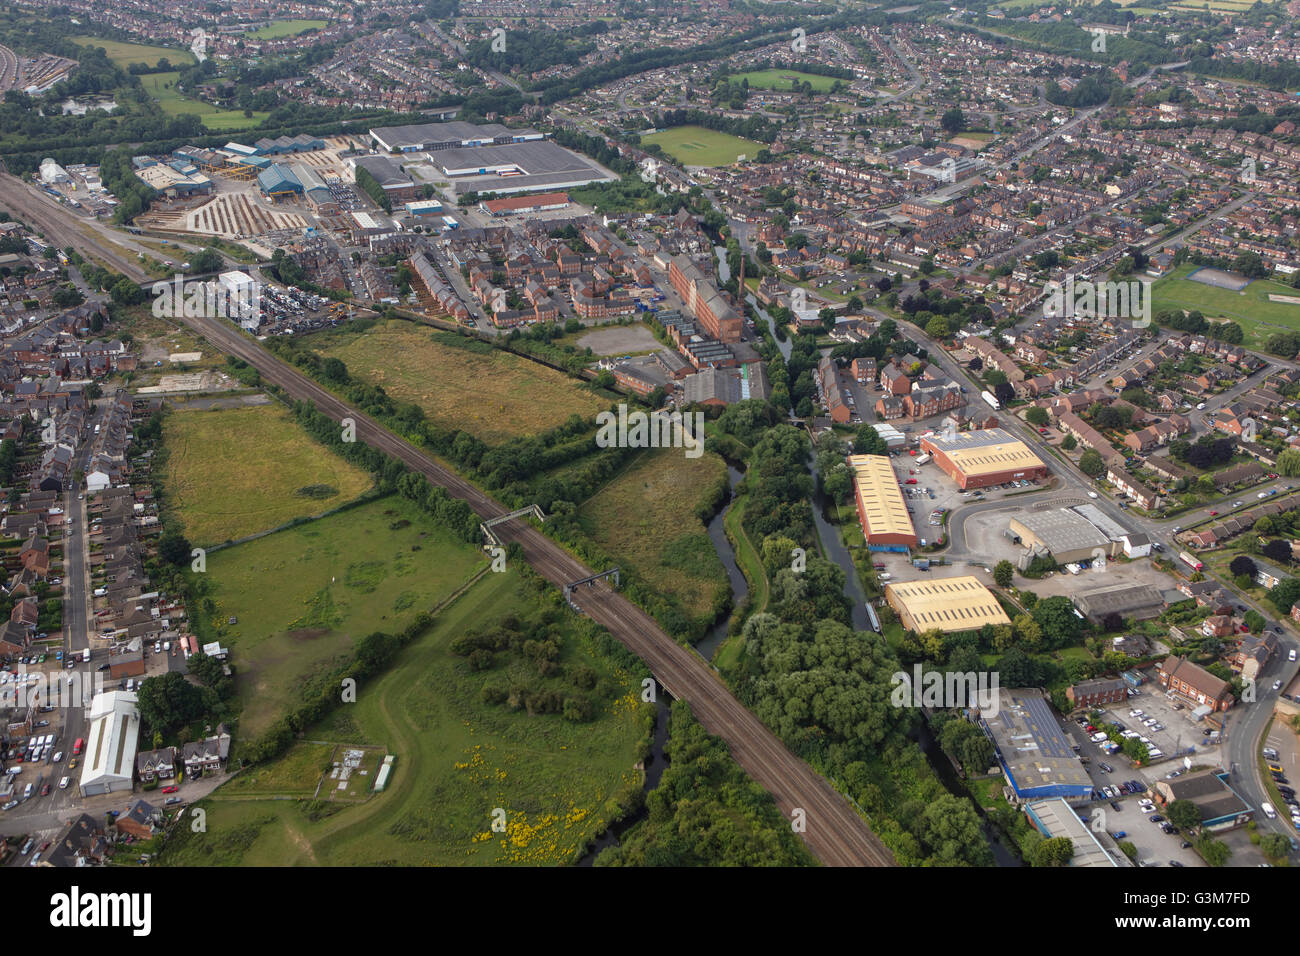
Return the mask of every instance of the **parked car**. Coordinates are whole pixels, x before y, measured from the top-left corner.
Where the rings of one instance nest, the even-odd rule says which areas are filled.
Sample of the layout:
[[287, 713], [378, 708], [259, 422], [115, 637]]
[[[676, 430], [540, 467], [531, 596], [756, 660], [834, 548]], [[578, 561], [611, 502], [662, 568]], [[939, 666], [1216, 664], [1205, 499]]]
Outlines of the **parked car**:
[[1164, 818], [1161, 814], [1155, 814], [1149, 817], [1150, 822], [1158, 823], [1163, 822]]
[[174, 785], [171, 785], [163, 788], [162, 793], [166, 794], [170, 794], [178, 792], [178, 786]]

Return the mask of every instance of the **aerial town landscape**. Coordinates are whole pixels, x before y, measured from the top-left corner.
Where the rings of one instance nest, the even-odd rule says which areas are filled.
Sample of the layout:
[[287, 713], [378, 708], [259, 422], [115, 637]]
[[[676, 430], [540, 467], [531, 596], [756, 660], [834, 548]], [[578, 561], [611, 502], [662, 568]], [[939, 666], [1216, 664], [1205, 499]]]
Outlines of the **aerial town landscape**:
[[0, 692], [0, 866], [158, 872], [172, 867], [691, 867], [1272, 868], [1300, 862], [1300, 453], [1300, 1], [1179, 0], [929, 3], [601, 0], [213, 0], [207, 3], [0, 0]]

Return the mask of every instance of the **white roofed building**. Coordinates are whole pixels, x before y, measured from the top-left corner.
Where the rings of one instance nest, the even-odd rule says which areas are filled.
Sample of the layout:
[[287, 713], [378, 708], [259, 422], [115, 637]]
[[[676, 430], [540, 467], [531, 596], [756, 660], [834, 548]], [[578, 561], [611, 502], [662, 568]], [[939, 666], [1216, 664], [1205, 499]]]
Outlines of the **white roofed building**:
[[85, 739], [85, 753], [78, 791], [85, 796], [132, 790], [140, 721], [135, 692], [114, 691], [95, 695], [88, 716], [88, 728]]

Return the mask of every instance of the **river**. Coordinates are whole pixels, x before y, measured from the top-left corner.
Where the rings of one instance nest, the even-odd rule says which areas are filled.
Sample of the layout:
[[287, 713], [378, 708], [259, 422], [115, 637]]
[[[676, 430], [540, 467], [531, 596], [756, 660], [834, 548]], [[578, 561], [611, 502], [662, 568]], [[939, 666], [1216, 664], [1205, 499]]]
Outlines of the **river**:
[[870, 621], [866, 611], [866, 597], [851, 556], [837, 528], [826, 519], [828, 502], [822, 490], [820, 479], [816, 468], [815, 455], [810, 455], [809, 468], [813, 476], [815, 487], [812, 508], [817, 534], [824, 555], [844, 570], [846, 578], [845, 591], [851, 602], [852, 623], [855, 630], [870, 630]]
[[[657, 787], [668, 764], [665, 749], [669, 734], [671, 696], [656, 682], [657, 695], [657, 711], [651, 751], [644, 761], [645, 777], [643, 791], [646, 795]], [[608, 847], [618, 844], [620, 837], [631, 827], [648, 817], [648, 810], [644, 805], [637, 812], [612, 823], [603, 835], [597, 838], [587, 853], [580, 858], [576, 865], [580, 867], [591, 867], [599, 853]]]
[[[845, 592], [851, 603], [852, 626], [859, 631], [871, 630], [866, 608], [867, 600], [851, 556], [836, 526], [827, 519], [828, 501], [822, 491], [814, 454], [809, 457], [809, 468], [814, 480], [814, 495], [811, 503], [818, 541], [824, 555], [845, 572]], [[748, 586], [736, 563], [733, 547], [725, 534], [723, 522], [731, 502], [709, 521], [708, 533], [728, 575], [733, 594], [733, 607], [739, 607], [748, 593]], [[958, 797], [971, 799], [948, 759], [930, 733], [927, 724], [921, 723], [916, 734], [917, 741], [945, 788]], [[989, 821], [979, 804], [970, 800], [981, 818], [983, 831], [998, 866], [1019, 866], [1023, 865], [1014, 851], [1003, 842], [1002, 835]], [[696, 650], [709, 661], [727, 636], [730, 619], [730, 614], [714, 626], [702, 640], [696, 644]], [[720, 281], [724, 283], [730, 279], [725, 246], [714, 246]], [[767, 323], [775, 335], [775, 322], [750, 294], [745, 297], [758, 317]], [[784, 359], [790, 358], [792, 344], [788, 337], [776, 340]], [[743, 474], [728, 465], [732, 494]], [[643, 811], [629, 820], [628, 825], [645, 815]], [[656, 746], [661, 748], [656, 727]], [[627, 828], [621, 824], [616, 829], [621, 832]], [[611, 844], [617, 837], [607, 834]], [[582, 865], [589, 865], [585, 857]], [[647, 780], [647, 791], [652, 788]]]
[[[777, 344], [779, 350], [784, 359], [788, 361], [792, 351], [792, 342], [788, 335], [783, 339], [776, 336], [776, 321], [760, 305], [752, 294], [744, 292], [744, 299], [757, 317], [767, 324]], [[718, 265], [719, 284], [725, 284], [731, 277], [730, 269], [726, 260], [726, 247], [722, 245], [715, 245], [714, 250]]]
[[[725, 517], [733, 502], [729, 501], [710, 521], [707, 527], [708, 534], [727, 573], [732, 593], [732, 608], [739, 608], [748, 595], [748, 584], [736, 562], [734, 550], [726, 535], [724, 525]], [[706, 661], [710, 661], [717, 649], [727, 637], [731, 615], [727, 614], [694, 646]], [[733, 501], [736, 486], [743, 477], [742, 472], [728, 465], [730, 490]]]

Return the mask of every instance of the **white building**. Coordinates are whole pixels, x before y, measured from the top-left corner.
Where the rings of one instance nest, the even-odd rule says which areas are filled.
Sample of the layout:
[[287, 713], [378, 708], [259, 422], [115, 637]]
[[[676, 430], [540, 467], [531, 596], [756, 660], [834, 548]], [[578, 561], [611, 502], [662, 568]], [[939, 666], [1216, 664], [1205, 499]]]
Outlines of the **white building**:
[[93, 699], [89, 713], [84, 757], [79, 787], [81, 795], [86, 796], [132, 790], [140, 720], [135, 693], [118, 691], [97, 694]]
[[40, 163], [39, 174], [41, 181], [47, 184], [66, 183], [72, 181], [69, 175], [53, 158], [46, 158]]
[[259, 283], [246, 273], [237, 270], [221, 273], [218, 279], [220, 290], [225, 296], [226, 316], [246, 329], [256, 332], [261, 320]]

